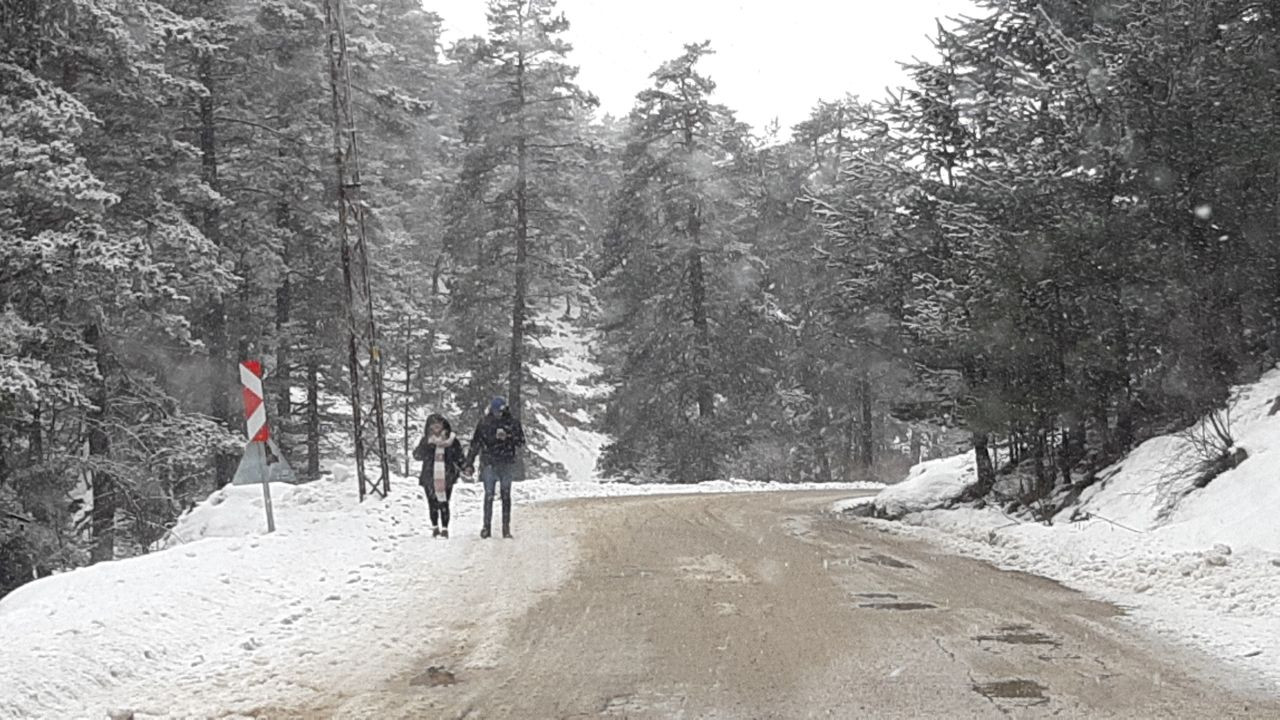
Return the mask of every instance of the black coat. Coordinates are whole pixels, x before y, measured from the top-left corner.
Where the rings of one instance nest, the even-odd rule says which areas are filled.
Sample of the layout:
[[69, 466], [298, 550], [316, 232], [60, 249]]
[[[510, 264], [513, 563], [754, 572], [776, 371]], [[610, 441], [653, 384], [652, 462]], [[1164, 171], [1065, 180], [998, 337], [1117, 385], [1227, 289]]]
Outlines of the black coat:
[[[453, 436], [451, 427], [447, 420], [433, 415], [433, 419], [441, 420], [447, 436], [452, 437], [452, 441], [445, 449], [445, 477], [446, 485], [449, 489], [456, 483], [466, 458], [461, 441], [457, 437]], [[434, 458], [435, 446], [429, 441], [429, 437], [424, 435], [415, 449], [413, 454], [414, 458], [423, 462], [420, 474], [420, 485], [425, 488], [431, 485], [434, 481]]]
[[[511, 413], [509, 409], [505, 409], [498, 417], [488, 412], [482, 417], [475, 430], [466, 459], [466, 466], [472, 466], [476, 455], [481, 453], [484, 464], [506, 463], [514, 462], [518, 448], [526, 443], [521, 423]], [[497, 434], [500, 429], [505, 431], [506, 437], [498, 440]]]

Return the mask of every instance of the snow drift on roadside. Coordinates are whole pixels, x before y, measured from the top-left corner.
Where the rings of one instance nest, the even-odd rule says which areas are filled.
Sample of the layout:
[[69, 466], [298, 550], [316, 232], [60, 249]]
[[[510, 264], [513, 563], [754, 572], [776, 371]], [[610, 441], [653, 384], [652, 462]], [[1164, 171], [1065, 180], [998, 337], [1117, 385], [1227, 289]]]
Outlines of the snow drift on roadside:
[[[409, 482], [395, 477], [391, 498], [358, 503], [349, 470], [340, 467], [334, 476], [301, 486], [272, 485], [277, 532], [266, 536], [260, 486], [230, 486], [218, 492], [178, 523], [169, 549], [136, 558], [94, 565], [29, 583], [0, 600], [0, 633], [8, 644], [0, 660], [0, 717], [101, 718], [112, 708], [132, 708], [141, 716], [195, 717], [253, 715], [254, 709], [312, 694], [314, 679], [335, 676], [335, 668], [354, 677], [371, 649], [399, 642], [406, 629], [384, 621], [406, 602], [430, 602], [447, 592], [424, 568], [447, 576], [464, 572], [467, 542], [424, 543], [422, 501]], [[547, 549], [552, 561], [536, 570], [554, 583], [559, 553]], [[457, 504], [462, 518], [474, 513], [474, 502], [464, 495]], [[415, 630], [430, 633], [430, 621]]]
[[1195, 490], [1196, 455], [1185, 433], [1153, 438], [1101, 474], [1104, 479], [1056, 516], [1052, 525], [1012, 521], [994, 508], [933, 510], [959, 495], [973, 474], [972, 453], [916, 466], [907, 482], [887, 488], [876, 497], [877, 506], [905, 511], [902, 524], [882, 523], [885, 528], [926, 537], [937, 543], [1006, 567], [1048, 576], [1131, 609], [1129, 617], [1171, 639], [1208, 652], [1268, 684], [1274, 692], [1280, 684], [1280, 522], [1280, 414], [1270, 414], [1280, 395], [1280, 371], [1269, 372], [1257, 383], [1236, 389], [1232, 428], [1237, 445], [1249, 452], [1246, 461], [1215, 478], [1206, 488]]
[[[1243, 448], [1249, 455], [1240, 465], [1217, 476], [1205, 489], [1194, 489], [1199, 457], [1186, 433], [1155, 438], [1140, 446], [1121, 462], [1101, 473], [1103, 481], [1085, 491], [1078, 504], [1078, 512], [1157, 534], [1164, 542], [1184, 550], [1202, 549], [1221, 542], [1238, 549], [1246, 547], [1280, 553], [1280, 522], [1275, 521], [1280, 509], [1280, 413], [1272, 414], [1280, 394], [1280, 370], [1271, 370], [1257, 383], [1234, 389], [1230, 415], [1235, 447]], [[1066, 512], [1059, 519], [1071, 518]]]
[[972, 453], [927, 461], [913, 467], [904, 481], [887, 487], [876, 496], [874, 503], [876, 514], [882, 517], [899, 518], [907, 514], [940, 507], [958, 498], [977, 482], [976, 464]]

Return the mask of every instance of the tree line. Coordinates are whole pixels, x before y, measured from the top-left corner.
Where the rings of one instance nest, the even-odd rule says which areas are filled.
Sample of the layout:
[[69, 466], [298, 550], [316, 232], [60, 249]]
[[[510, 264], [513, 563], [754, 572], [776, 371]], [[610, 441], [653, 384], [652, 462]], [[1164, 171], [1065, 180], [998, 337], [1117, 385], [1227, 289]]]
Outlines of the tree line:
[[604, 422], [615, 439], [602, 460], [608, 471], [698, 480], [730, 474], [767, 479], [844, 479], [878, 473], [883, 462], [947, 449], [973, 451], [980, 481], [972, 497], [991, 496], [1000, 471], [1017, 479], [1010, 501], [1029, 507], [1070, 496], [1141, 440], [1214, 415], [1215, 436], [1203, 449], [1206, 481], [1238, 459], [1228, 421], [1232, 385], [1251, 380], [1278, 359], [1280, 331], [1280, 145], [1280, 9], [1269, 3], [1051, 0], [992, 0], [978, 3], [976, 16], [937, 30], [937, 60], [907, 65], [912, 82], [880, 99], [820, 102], [786, 141], [751, 135], [710, 99], [713, 84], [695, 70], [703, 45], [659, 70], [654, 88], [641, 94], [626, 135], [621, 183], [602, 253], [606, 369], [614, 391]]
[[[565, 19], [552, 0], [493, 0], [487, 35], [441, 44], [441, 19], [414, 0], [345, 1], [391, 445], [403, 456], [421, 408], [467, 414], [500, 388], [537, 434], [537, 414], [571, 401], [530, 370], [549, 353], [538, 340], [557, 315], [594, 330], [604, 396], [598, 426], [612, 438], [599, 463], [607, 477], [687, 482], [730, 476], [779, 481], [891, 478], [922, 456], [973, 450], [987, 495], [1000, 469], [1020, 469], [1029, 479], [1025, 503], [1076, 486], [1146, 436], [1226, 406], [1231, 387], [1275, 360], [1280, 343], [1280, 142], [1280, 10], [1256, 1], [994, 0], [937, 33], [938, 60], [909, 65], [911, 82], [883, 98], [822, 101], [794, 128], [751, 129], [722, 104], [699, 62], [714, 49], [699, 42], [657, 68], [627, 118], [600, 116], [594, 96], [577, 84]], [[183, 510], [230, 480], [242, 446], [235, 363], [262, 357], [275, 434], [300, 476], [317, 477], [325, 457], [344, 453], [345, 339], [337, 249], [325, 4], [319, 0], [58, 0], [0, 3], [0, 520], [0, 591], [42, 574], [152, 549]]]

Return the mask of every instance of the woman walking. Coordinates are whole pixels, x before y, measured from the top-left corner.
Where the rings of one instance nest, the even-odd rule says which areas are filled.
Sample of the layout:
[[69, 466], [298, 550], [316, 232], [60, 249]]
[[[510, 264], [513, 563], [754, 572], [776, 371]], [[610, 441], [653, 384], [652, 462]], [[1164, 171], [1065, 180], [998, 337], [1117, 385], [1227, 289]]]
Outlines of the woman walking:
[[448, 537], [449, 515], [449, 499], [465, 460], [462, 444], [453, 433], [449, 421], [440, 415], [433, 414], [428, 417], [424, 435], [414, 451], [414, 458], [423, 462], [420, 478], [420, 482], [426, 494], [433, 537]]

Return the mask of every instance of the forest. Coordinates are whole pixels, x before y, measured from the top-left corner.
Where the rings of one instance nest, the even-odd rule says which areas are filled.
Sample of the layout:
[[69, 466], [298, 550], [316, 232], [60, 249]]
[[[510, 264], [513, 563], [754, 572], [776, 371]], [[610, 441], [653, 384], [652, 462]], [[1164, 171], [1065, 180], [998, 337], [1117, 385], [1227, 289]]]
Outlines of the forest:
[[[1230, 432], [1231, 389], [1280, 360], [1280, 6], [1265, 0], [980, 0], [973, 16], [937, 26], [937, 59], [909, 64], [910, 83], [881, 97], [817, 99], [804, 123], [758, 131], [737, 119], [700, 63], [715, 48], [697, 38], [657, 68], [627, 117], [610, 117], [576, 80], [566, 18], [551, 0], [489, 0], [489, 33], [447, 44], [428, 0], [343, 0], [375, 315], [392, 467], [401, 468], [425, 410], [472, 415], [499, 389], [537, 435], [537, 411], [573, 402], [531, 374], [547, 319], [562, 316], [592, 334], [605, 396], [593, 413], [611, 440], [598, 462], [607, 479], [687, 483], [726, 477], [780, 481], [897, 480], [919, 459], [973, 451], [986, 496], [1002, 472], [1024, 478], [1013, 504], [1031, 511], [1065, 488], [1081, 488], [1140, 440], [1208, 415], [1219, 419], [1202, 439], [1207, 477], [1239, 460]], [[335, 113], [329, 66], [330, 0], [0, 0], [0, 595], [35, 577], [151, 550], [181, 513], [230, 481], [244, 444], [237, 362], [261, 358], [274, 435], [303, 480], [350, 449], [349, 371], [334, 166]]]

